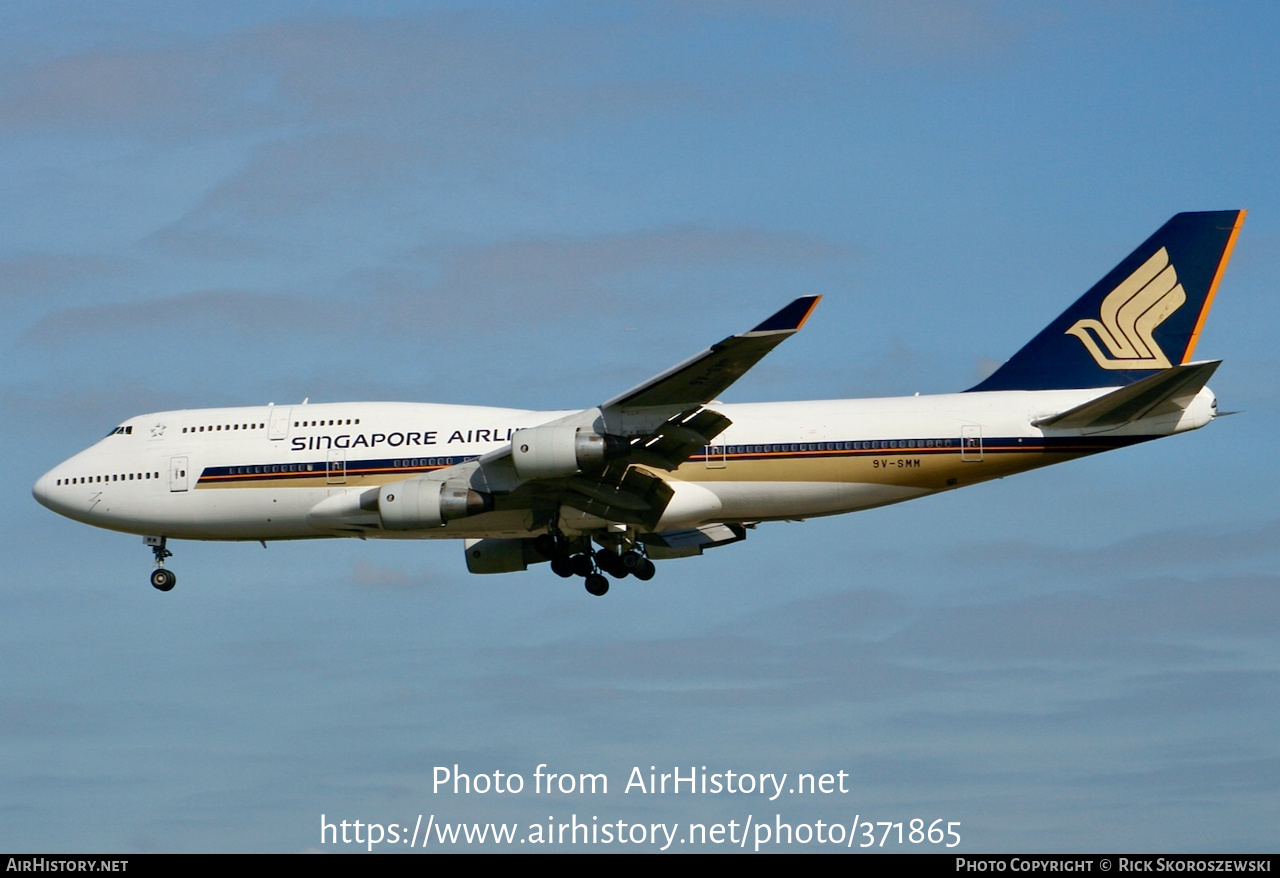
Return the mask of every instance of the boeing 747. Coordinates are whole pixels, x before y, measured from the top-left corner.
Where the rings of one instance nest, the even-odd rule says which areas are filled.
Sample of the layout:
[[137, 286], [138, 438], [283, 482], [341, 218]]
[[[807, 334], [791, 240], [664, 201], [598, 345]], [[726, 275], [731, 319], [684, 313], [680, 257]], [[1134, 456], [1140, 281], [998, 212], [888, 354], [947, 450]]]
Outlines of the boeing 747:
[[717, 398], [776, 346], [798, 332], [818, 304], [818, 296], [800, 297], [749, 331], [729, 338], [625, 392], [585, 410], [545, 412], [487, 407], [380, 402], [310, 404], [171, 411], [131, 417], [96, 444], [50, 470], [35, 483], [34, 497], [53, 511], [86, 524], [141, 535], [154, 554], [153, 587], [168, 592], [177, 580], [166, 564], [170, 540], [279, 540], [331, 537], [464, 540], [466, 564], [471, 573], [511, 573], [543, 561], [560, 577], [582, 576], [591, 595], [606, 594], [610, 577], [649, 580], [656, 561], [684, 557], [742, 540], [760, 523], [845, 513], [896, 503], [1202, 427], [1216, 416], [1216, 399], [1205, 384], [1221, 361], [1194, 361], [1193, 352], [1246, 212], [1178, 213], [988, 378], [964, 392], [931, 396], [722, 405]]

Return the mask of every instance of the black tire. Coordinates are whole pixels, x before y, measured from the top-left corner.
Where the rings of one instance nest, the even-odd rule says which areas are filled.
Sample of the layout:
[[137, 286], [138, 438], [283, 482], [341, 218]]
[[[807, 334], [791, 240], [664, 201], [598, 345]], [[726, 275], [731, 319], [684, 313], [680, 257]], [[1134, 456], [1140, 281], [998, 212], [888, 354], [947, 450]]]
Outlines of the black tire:
[[652, 579], [656, 572], [656, 568], [654, 564], [651, 560], [644, 558], [639, 566], [633, 571], [633, 575], [638, 579], [642, 581], [648, 581]]
[[609, 591], [609, 583], [606, 577], [594, 573], [586, 577], [585, 582], [585, 587], [588, 592], [595, 596], [603, 596]]
[[555, 556], [551, 559], [551, 570], [558, 576], [562, 578], [568, 578], [574, 576], [574, 569], [572, 559], [567, 555], [560, 554]]
[[620, 563], [622, 568], [629, 572], [633, 572], [640, 567], [645, 558], [637, 551], [631, 550], [624, 553], [620, 556]]
[[171, 591], [176, 584], [176, 575], [167, 569], [163, 568], [157, 568], [151, 574], [150, 579], [152, 586], [158, 590], [165, 592]]
[[592, 556], [588, 553], [583, 553], [572, 556], [571, 560], [573, 572], [578, 575], [586, 577], [594, 573], [594, 562]]
[[624, 578], [629, 572], [622, 566], [619, 557], [609, 550], [601, 549], [595, 553], [595, 557], [596, 563], [599, 569], [618, 579]]

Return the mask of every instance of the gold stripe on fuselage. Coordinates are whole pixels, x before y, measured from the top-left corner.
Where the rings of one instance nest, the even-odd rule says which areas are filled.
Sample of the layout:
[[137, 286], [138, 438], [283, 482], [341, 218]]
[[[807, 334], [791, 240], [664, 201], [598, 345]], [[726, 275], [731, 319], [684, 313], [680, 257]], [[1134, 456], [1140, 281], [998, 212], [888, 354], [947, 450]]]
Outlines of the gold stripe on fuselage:
[[[1036, 448], [1021, 449], [1016, 446], [988, 446], [980, 450], [981, 459], [963, 460], [960, 448], [922, 448], [888, 452], [812, 451], [715, 455], [710, 461], [701, 455], [679, 467], [673, 474], [649, 469], [655, 475], [687, 482], [784, 482], [878, 484], [936, 490], [998, 478], [1102, 451], [1105, 448], [1082, 444], [1078, 447]], [[448, 467], [404, 467], [365, 472], [353, 468], [340, 477], [325, 471], [294, 473], [202, 475], [195, 487], [199, 490], [213, 489], [348, 488], [374, 487], [431, 473]]]
[[741, 456], [727, 455], [721, 465], [719, 458], [714, 458], [710, 467], [703, 458], [684, 464], [673, 475], [681, 481], [710, 483], [721, 482], [785, 482], [878, 484], [935, 490], [997, 478], [1095, 453], [1102, 448], [1056, 449], [990, 447], [982, 450], [981, 460], [963, 460], [960, 449], [908, 449], [895, 453], [812, 452], [803, 456], [750, 454]]

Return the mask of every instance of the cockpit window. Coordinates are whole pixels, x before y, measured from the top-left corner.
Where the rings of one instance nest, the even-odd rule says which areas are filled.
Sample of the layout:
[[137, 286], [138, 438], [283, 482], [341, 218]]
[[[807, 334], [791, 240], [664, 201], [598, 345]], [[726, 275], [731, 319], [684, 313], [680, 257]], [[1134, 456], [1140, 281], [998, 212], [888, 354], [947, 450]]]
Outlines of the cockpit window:
[[107, 434], [108, 436], [115, 435], [127, 435], [132, 433], [132, 426], [119, 426]]

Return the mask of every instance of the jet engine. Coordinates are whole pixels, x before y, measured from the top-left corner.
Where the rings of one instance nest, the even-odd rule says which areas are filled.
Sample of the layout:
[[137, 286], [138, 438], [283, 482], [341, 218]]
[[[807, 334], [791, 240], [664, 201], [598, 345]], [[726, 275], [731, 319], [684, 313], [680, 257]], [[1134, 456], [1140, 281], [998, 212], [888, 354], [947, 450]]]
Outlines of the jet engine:
[[518, 475], [523, 479], [553, 478], [569, 476], [582, 471], [602, 468], [613, 453], [628, 446], [625, 440], [584, 431], [577, 427], [548, 425], [515, 431], [512, 438], [513, 461]]
[[471, 489], [465, 482], [453, 482], [422, 479], [410, 479], [381, 486], [377, 496], [377, 509], [383, 528], [389, 530], [420, 530], [443, 526], [447, 521], [479, 514], [493, 509], [492, 495]]

